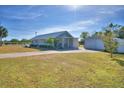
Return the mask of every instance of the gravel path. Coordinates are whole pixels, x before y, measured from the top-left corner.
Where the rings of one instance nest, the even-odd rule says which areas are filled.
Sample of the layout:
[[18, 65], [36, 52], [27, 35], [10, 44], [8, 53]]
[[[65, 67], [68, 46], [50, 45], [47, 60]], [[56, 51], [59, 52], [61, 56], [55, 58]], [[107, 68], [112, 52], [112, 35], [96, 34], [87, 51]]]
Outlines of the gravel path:
[[51, 50], [43, 51], [33, 52], [29, 52], [15, 53], [10, 53], [4, 54], [0, 54], [0, 58], [11, 58], [22, 57], [27, 56], [40, 55], [50, 54], [61, 53], [75, 53], [86, 52], [93, 53], [98, 51], [89, 50], [81, 49], [77, 50], [62, 50], [64, 51], [58, 50], [59, 51], [55, 50]]

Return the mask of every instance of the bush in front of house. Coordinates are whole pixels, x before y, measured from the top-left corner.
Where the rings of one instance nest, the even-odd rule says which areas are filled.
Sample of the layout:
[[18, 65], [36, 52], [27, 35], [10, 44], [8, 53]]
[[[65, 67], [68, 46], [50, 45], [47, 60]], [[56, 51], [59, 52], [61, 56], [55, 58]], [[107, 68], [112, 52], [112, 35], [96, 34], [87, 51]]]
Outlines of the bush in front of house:
[[33, 48], [40, 48], [49, 49], [53, 49], [55, 48], [51, 45], [38, 45], [30, 44], [30, 47]]

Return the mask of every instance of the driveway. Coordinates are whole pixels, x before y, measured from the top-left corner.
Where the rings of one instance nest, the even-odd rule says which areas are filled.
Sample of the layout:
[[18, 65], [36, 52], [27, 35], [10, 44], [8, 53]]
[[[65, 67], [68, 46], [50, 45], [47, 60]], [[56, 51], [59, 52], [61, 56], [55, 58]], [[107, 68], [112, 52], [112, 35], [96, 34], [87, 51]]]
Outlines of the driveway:
[[21, 57], [28, 56], [41, 55], [50, 54], [54, 54], [59, 53], [57, 54], [64, 53], [79, 53], [83, 52], [81, 53], [85, 52], [83, 53], [87, 52], [92, 53], [97, 52], [99, 51], [88, 50], [84, 49], [80, 49], [78, 50], [51, 50], [43, 51], [33, 52], [29, 52], [15, 53], [10, 53], [4, 54], [0, 54], [0, 59], [5, 58], [12, 58]]

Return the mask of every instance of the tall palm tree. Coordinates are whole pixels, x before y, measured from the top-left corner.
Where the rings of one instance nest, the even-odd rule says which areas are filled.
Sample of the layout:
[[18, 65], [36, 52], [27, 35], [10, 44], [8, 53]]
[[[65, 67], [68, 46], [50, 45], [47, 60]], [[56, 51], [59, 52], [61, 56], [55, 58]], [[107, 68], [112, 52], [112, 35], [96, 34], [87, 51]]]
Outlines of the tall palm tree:
[[0, 46], [2, 46], [2, 38], [4, 38], [8, 36], [8, 32], [6, 28], [4, 26], [0, 25]]

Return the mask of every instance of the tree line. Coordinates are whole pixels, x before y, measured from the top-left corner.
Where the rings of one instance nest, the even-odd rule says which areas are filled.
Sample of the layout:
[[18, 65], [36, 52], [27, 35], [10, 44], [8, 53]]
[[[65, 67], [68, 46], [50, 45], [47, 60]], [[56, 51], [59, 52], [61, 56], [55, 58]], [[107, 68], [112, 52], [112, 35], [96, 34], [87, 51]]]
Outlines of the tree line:
[[81, 40], [82, 45], [83, 44], [86, 38], [91, 37], [95, 38], [99, 38], [103, 40], [104, 44], [105, 50], [110, 53], [111, 59], [113, 57], [113, 53], [114, 53], [118, 50], [116, 50], [119, 45], [116, 39], [117, 38], [124, 39], [124, 26], [123, 26], [116, 24], [110, 23], [110, 24], [102, 29], [102, 31], [96, 32], [90, 36], [88, 32], [82, 32], [80, 36]]
[[3, 41], [2, 39], [8, 36], [8, 32], [7, 28], [3, 27], [5, 26], [0, 25], [0, 46], [2, 46], [2, 44], [22, 44], [31, 43], [31, 40], [25, 39], [20, 40], [16, 39], [6, 40]]
[[112, 32], [114, 38], [117, 38], [124, 39], [124, 26], [123, 26], [116, 24], [110, 23], [110, 24], [102, 29], [102, 31], [99, 31], [94, 33], [90, 35], [90, 33], [86, 31], [82, 32], [80, 36], [80, 42], [83, 43], [84, 43], [84, 40], [89, 37], [99, 37], [100, 38], [104, 36], [105, 34], [105, 33], [109, 32], [109, 29], [111, 33]]
[[31, 42], [31, 40], [27, 39], [22, 39], [20, 40], [16, 39], [13, 39], [9, 40], [5, 40], [4, 39], [3, 44], [7, 44], [5, 45], [10, 44], [30, 44]]

